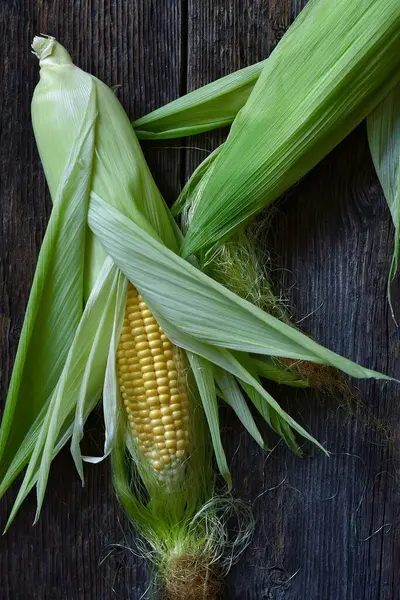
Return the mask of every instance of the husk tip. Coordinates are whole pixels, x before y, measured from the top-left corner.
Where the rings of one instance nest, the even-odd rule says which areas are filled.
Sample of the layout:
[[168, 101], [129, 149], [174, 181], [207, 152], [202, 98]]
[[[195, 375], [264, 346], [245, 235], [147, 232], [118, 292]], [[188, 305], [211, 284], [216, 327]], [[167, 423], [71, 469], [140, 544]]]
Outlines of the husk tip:
[[40, 61], [51, 55], [54, 45], [56, 41], [54, 37], [50, 36], [41, 35], [34, 37], [31, 45], [33, 53]]

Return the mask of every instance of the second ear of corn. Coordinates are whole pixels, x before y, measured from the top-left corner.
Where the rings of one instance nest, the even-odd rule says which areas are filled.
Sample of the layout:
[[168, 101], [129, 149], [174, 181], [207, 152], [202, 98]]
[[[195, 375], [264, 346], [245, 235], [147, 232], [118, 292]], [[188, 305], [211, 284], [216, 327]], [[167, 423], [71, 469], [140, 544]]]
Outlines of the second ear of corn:
[[265, 62], [262, 72], [247, 101], [234, 120], [228, 138], [213, 165], [208, 180], [193, 200], [193, 217], [182, 248], [182, 256], [197, 254], [231, 235], [233, 231], [276, 199], [308, 172], [359, 124], [383, 99], [400, 79], [400, 4], [398, 0], [311, 0]]

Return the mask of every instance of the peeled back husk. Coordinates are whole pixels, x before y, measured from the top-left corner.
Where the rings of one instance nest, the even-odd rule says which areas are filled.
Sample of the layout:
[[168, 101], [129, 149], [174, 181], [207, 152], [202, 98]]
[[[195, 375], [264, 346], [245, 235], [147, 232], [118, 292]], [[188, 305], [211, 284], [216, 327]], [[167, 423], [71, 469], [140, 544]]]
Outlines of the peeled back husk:
[[393, 256], [388, 279], [387, 294], [393, 317], [394, 313], [391, 298], [391, 285], [396, 275], [398, 268], [400, 225], [400, 85], [398, 84], [368, 117], [367, 122], [368, 137], [370, 149], [376, 172], [382, 187], [391, 215], [395, 231]]
[[311, 169], [375, 108], [400, 78], [400, 3], [396, 0], [311, 0], [270, 56], [247, 102], [234, 120], [229, 136], [213, 165], [207, 183], [193, 199], [193, 217], [182, 250], [182, 255], [187, 256], [226, 238], [240, 225], [273, 201]]

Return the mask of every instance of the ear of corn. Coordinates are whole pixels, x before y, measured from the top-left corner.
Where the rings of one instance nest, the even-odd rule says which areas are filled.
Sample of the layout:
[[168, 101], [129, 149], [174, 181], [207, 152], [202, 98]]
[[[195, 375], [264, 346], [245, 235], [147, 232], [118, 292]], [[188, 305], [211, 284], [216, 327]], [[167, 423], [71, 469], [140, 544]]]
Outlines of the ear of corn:
[[[95, 462], [111, 452], [116, 490], [129, 515], [159, 554], [170, 555], [183, 547], [197, 550], [218, 532], [218, 519], [210, 535], [205, 522], [194, 519], [203, 502], [212, 495], [210, 437], [219, 469], [229, 483], [229, 470], [220, 435], [217, 395], [230, 404], [258, 444], [264, 443], [244, 399], [243, 391], [268, 423], [297, 452], [293, 431], [316, 443], [312, 436], [289, 416], [260, 384], [260, 361], [277, 356], [331, 364], [356, 377], [384, 377], [335, 354], [229, 291], [178, 255], [180, 235], [150, 175], [131, 127], [114, 95], [97, 80], [74, 66], [65, 50], [53, 39], [39, 38], [34, 45], [41, 61], [41, 77], [32, 106], [35, 134], [54, 201], [54, 214], [58, 214], [58, 197], [77, 215], [81, 233], [88, 223], [91, 234], [81, 234], [77, 268], [62, 268], [59, 253], [48, 250], [48, 262], [54, 266], [49, 285], [62, 278], [67, 286], [79, 276], [80, 286], [70, 286], [72, 300], [81, 308], [65, 345], [64, 362], [49, 384], [39, 373], [35, 384], [39, 398], [37, 415], [24, 421], [24, 413], [32, 396], [14, 390], [9, 398], [10, 409], [1, 429], [1, 440], [8, 440], [11, 427], [20, 435], [2, 464], [5, 474], [0, 491], [4, 492], [24, 465], [28, 465], [9, 523], [28, 492], [36, 485], [39, 516], [52, 458], [70, 438], [75, 465], [83, 478], [83, 460]], [[82, 457], [79, 449], [85, 421], [102, 394], [106, 429], [105, 449], [102, 457]], [[48, 303], [60, 321], [52, 322], [52, 335], [60, 337], [63, 303], [48, 287]], [[38, 335], [33, 346], [29, 337], [23, 339], [30, 352], [20, 364], [33, 374], [37, 364], [33, 351], [42, 340]], [[37, 327], [36, 314], [28, 313], [25, 326], [28, 332]], [[58, 356], [48, 354], [45, 364], [50, 371], [57, 364]], [[62, 121], [72, 137], [63, 138]], [[60, 227], [69, 221], [61, 216]], [[184, 367], [185, 356], [192, 369]], [[42, 297], [36, 304], [42, 310]]]
[[299, 179], [317, 163], [378, 105], [400, 78], [400, 5], [397, 0], [311, 0], [268, 59], [258, 80], [245, 105], [234, 120], [229, 136], [212, 167], [212, 172], [207, 183], [194, 203], [195, 211], [182, 250], [183, 256], [187, 256], [226, 238], [240, 225], [274, 200]]
[[391, 284], [398, 270], [400, 223], [400, 85], [397, 85], [369, 116], [367, 120], [368, 136], [371, 153], [376, 171], [389, 207], [395, 229], [394, 250], [388, 281], [387, 293], [393, 317], [394, 315], [391, 299]]
[[[229, 469], [221, 439], [217, 395], [230, 404], [251, 435], [263, 446], [264, 441], [246, 404], [244, 392], [268, 424], [298, 453], [295, 431], [320, 447], [317, 441], [282, 409], [260, 383], [260, 363], [268, 363], [269, 357], [280, 356], [334, 365], [357, 377], [385, 377], [338, 356], [223, 287], [178, 255], [181, 236], [152, 179], [126, 116], [113, 94], [99, 81], [75, 67], [66, 51], [52, 38], [37, 38], [33, 44], [41, 63], [41, 80], [35, 92], [32, 110], [35, 134], [54, 203], [53, 215], [63, 208], [55, 227], [56, 236], [70, 231], [69, 210], [79, 226], [79, 248], [66, 268], [60, 262], [63, 256], [51, 236], [43, 271], [48, 303], [35, 289], [34, 310], [27, 314], [16, 378], [19, 386], [12, 387], [0, 435], [3, 445], [14, 440], [2, 463], [5, 474], [0, 486], [2, 494], [26, 464], [25, 476], [9, 520], [10, 524], [27, 493], [36, 485], [38, 519], [53, 457], [70, 438], [72, 456], [83, 479], [83, 461], [96, 462], [111, 453], [115, 489], [127, 513], [145, 538], [166, 579], [186, 564], [182, 581], [188, 586], [195, 577], [207, 583], [213, 563], [223, 554], [226, 522], [233, 505], [231, 500], [214, 498], [210, 443], [220, 471], [230, 485]], [[59, 281], [70, 291], [68, 307], [79, 307], [65, 341], [62, 365], [58, 365], [59, 356], [47, 354], [44, 363], [53, 376], [49, 379], [39, 371], [35, 383], [37, 409], [33, 417], [23, 415], [31, 398], [21, 384], [24, 369], [33, 374], [37, 364], [34, 352], [42, 338], [32, 334], [43, 318], [47, 334], [62, 339], [63, 296], [53, 294], [52, 286]], [[86, 419], [102, 395], [106, 434], [103, 457], [82, 457], [80, 445]], [[235, 542], [228, 566], [248, 542], [248, 527]], [[59, 320], [46, 321], [44, 307]], [[183, 591], [167, 583], [179, 599]], [[201, 565], [194, 574], [190, 564]]]
[[127, 412], [130, 426], [144, 455], [149, 459], [154, 469], [163, 477], [169, 477], [189, 456], [190, 437], [189, 422], [189, 403], [186, 376], [187, 367], [183, 352], [171, 343], [148, 308], [143, 298], [131, 284], [129, 288], [124, 321], [117, 353], [118, 373], [121, 393]]

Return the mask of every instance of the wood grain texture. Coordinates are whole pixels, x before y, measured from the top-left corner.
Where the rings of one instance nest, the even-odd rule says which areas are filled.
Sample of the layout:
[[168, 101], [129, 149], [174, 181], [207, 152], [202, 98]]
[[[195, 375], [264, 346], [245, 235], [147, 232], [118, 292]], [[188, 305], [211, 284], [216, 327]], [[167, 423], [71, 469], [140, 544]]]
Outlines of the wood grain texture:
[[[40, 31], [55, 35], [67, 46], [77, 63], [119, 89], [118, 94], [132, 119], [197, 86], [267, 56], [306, 0], [75, 0], [10, 0], [0, 3], [0, 32], [3, 42], [0, 70], [0, 155], [1, 215], [0, 256], [1, 398], [4, 402], [37, 256], [51, 208], [32, 134], [29, 113], [30, 98], [38, 75], [36, 58], [28, 56], [31, 37]], [[353, 417], [342, 398], [325, 399], [314, 394], [271, 387], [273, 394], [331, 450], [331, 457], [295, 458], [279, 444], [271, 454], [263, 454], [224, 409], [224, 438], [232, 466], [236, 494], [253, 503], [258, 525], [251, 546], [229, 575], [225, 600], [396, 600], [400, 598], [400, 552], [398, 536], [400, 517], [399, 470], [399, 390], [394, 384], [362, 382], [357, 385], [362, 403]], [[399, 334], [389, 314], [385, 294], [393, 234], [389, 215], [368, 154], [364, 126], [360, 127], [280, 202], [267, 236], [278, 284], [289, 296], [302, 327], [327, 346], [367, 365], [400, 377]], [[113, 497], [108, 465], [87, 468], [87, 486], [81, 487], [67, 450], [54, 461], [41, 520], [32, 528], [35, 499], [29, 496], [9, 533], [0, 540], [0, 597], [5, 600], [110, 600], [116, 598], [139, 600], [148, 586], [144, 564], [123, 547], [133, 544], [133, 536]], [[180, 143], [146, 144], [145, 151], [163, 193], [172, 201], [187, 174], [224, 136], [218, 131], [182, 143], [204, 149], [180, 149]], [[95, 416], [89, 422], [87, 440], [88, 450], [102, 442], [98, 432], [100, 419]], [[15, 486], [0, 504], [2, 525], [16, 494]], [[397, 281], [392, 294], [398, 298], [400, 289]]]

